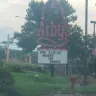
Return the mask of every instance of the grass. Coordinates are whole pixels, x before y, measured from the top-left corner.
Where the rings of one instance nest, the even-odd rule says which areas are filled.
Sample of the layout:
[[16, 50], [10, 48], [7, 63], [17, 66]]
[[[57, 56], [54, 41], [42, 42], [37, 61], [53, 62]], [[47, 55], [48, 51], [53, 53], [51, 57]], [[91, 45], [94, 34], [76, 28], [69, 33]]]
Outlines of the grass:
[[[15, 80], [18, 80], [18, 77], [19, 79], [26, 80], [27, 79], [29, 81], [31, 80], [31, 81], [34, 81], [34, 76], [37, 75], [39, 76], [38, 81], [39, 83], [48, 83], [48, 84], [69, 84], [70, 83], [70, 79], [68, 77], [55, 76], [54, 78], [49, 75], [48, 73], [38, 73], [38, 72], [32, 72], [32, 71], [28, 71], [23, 73], [13, 73], [13, 76], [14, 76]], [[16, 79], [17, 78], [17, 79]]]
[[[13, 73], [14, 78], [16, 82], [15, 85], [16, 89], [24, 96], [39, 96], [43, 94], [51, 93], [52, 92], [56, 92], [62, 89], [63, 85], [61, 84], [68, 84], [70, 82], [68, 78], [66, 76], [65, 80], [63, 77], [56, 77], [52, 78], [52, 77], [48, 75], [50, 74], [43, 74], [34, 72], [30, 71], [32, 72], [22, 73]], [[38, 82], [34, 82], [34, 75], [36, 74], [40, 75], [39, 76]]]
[[[70, 87], [70, 81], [69, 77], [65, 76], [66, 77], [60, 77], [58, 76], [52, 77], [47, 73], [39, 73], [30, 71], [26, 71], [23, 73], [18, 73], [14, 72], [12, 73], [15, 80], [15, 82], [14, 86], [18, 92], [19, 92], [23, 95], [21, 96], [41, 96], [45, 94], [54, 93], [60, 92], [63, 93], [96, 93], [96, 86], [92, 86], [78, 87], [73, 90]], [[39, 77], [37, 81], [35, 83], [34, 79], [34, 75], [36, 75], [37, 73]], [[0, 94], [0, 96], [8, 96], [6, 95]]]
[[[12, 72], [12, 74], [14, 78], [15, 82], [14, 86], [18, 92], [19, 92], [23, 95], [21, 96], [41, 96], [45, 94], [54, 93], [59, 93], [57, 92], [66, 93], [96, 93], [96, 86], [92, 86], [78, 87], [73, 90], [70, 87], [70, 77], [66, 76], [62, 77], [60, 76], [56, 76], [56, 75], [55, 73], [55, 77], [51, 77], [49, 73], [41, 73], [30, 71], [24, 71], [19, 73], [18, 71], [16, 74], [16, 70], [15, 72]], [[28, 67], [29, 68], [33, 67], [35, 68], [39, 66], [37, 65], [30, 65], [24, 64], [26, 65], [21, 64], [21, 65], [18, 64], [20, 67], [21, 68], [24, 70], [23, 66], [24, 67]], [[39, 76], [36, 81], [35, 83], [34, 76], [37, 75]], [[7, 96], [6, 94], [2, 95], [4, 94], [0, 94], [0, 96]], [[11, 64], [7, 66], [9, 66], [10, 69]], [[93, 80], [92, 78], [91, 80]]]
[[0, 93], [0, 96], [7, 96], [7, 94], [5, 93]]
[[[14, 85], [18, 92], [19, 92], [23, 95], [21, 96], [42, 96], [43, 94], [54, 93], [54, 92], [56, 93], [60, 91], [60, 92], [65, 93], [96, 93], [96, 86], [89, 86], [83, 87], [79, 87], [75, 89], [74, 90], [70, 89], [70, 79], [67, 77], [60, 77], [58, 76], [52, 77], [47, 73], [40, 73], [29, 71], [22, 73], [12, 73], [16, 82], [15, 83]], [[37, 74], [39, 75], [38, 81], [36, 83], [34, 80], [34, 75]]]
[[80, 93], [96, 93], [96, 86], [87, 86], [83, 87], [80, 87], [74, 90], [77, 92]]
[[88, 93], [86, 94], [91, 93], [96, 94], [96, 86], [86, 85], [88, 86], [76, 87], [75, 89], [71, 89], [70, 86], [67, 85], [67, 86], [62, 87], [61, 92], [62, 93], [68, 93], [66, 94], [75, 93], [79, 93], [83, 94], [84, 93]]

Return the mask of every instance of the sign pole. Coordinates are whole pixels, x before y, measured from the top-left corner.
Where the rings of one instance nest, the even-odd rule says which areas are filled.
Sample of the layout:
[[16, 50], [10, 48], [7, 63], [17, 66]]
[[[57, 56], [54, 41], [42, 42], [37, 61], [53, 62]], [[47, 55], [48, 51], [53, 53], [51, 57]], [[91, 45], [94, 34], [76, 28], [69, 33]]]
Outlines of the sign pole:
[[67, 72], [66, 67], [67, 67], [65, 63], [64, 69], [65, 67], [65, 77], [67, 73], [66, 70]]
[[31, 64], [31, 55], [29, 55], [29, 64]]
[[51, 76], [54, 77], [54, 71], [55, 67], [54, 69], [54, 64], [51, 64], [50, 66]]

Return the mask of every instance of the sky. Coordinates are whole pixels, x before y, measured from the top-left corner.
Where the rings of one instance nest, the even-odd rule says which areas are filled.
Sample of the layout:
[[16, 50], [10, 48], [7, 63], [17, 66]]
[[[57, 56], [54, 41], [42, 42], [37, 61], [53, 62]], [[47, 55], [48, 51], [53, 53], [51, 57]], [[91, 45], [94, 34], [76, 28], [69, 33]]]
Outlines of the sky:
[[[23, 25], [25, 21], [23, 17], [25, 17], [26, 13], [26, 9], [28, 8], [28, 3], [32, 0], [0, 0], [0, 41], [7, 40], [7, 34], [10, 34], [12, 37], [12, 34], [16, 31], [20, 32], [21, 26], [22, 25]], [[81, 27], [84, 31], [85, 21], [85, 0], [68, 0], [69, 3], [73, 5], [72, 6], [76, 9], [76, 13], [78, 17], [78, 19], [75, 23], [81, 26]], [[96, 20], [96, 5], [95, 7], [96, 0], [89, 0], [88, 15], [88, 33], [91, 34], [92, 34], [93, 30], [93, 25], [91, 24], [90, 23], [91, 20]], [[14, 16], [19, 16], [23, 18], [17, 18]], [[16, 46], [9, 46], [12, 48], [16, 48]]]

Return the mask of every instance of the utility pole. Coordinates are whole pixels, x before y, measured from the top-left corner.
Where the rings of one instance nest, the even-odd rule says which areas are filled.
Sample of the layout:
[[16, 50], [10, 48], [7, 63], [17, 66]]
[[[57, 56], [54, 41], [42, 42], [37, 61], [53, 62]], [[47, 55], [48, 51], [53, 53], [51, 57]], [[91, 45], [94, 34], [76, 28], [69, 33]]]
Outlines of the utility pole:
[[84, 75], [84, 79], [83, 83], [87, 83], [87, 79], [88, 65], [88, 61], [87, 63], [88, 55], [87, 57], [88, 50], [87, 45], [87, 41], [88, 27], [88, 0], [85, 0], [85, 48], [84, 52], [85, 50], [84, 54], [84, 58], [85, 56], [84, 61], [84, 71], [85, 69]]
[[5, 56], [6, 59], [6, 63], [8, 63], [9, 59], [9, 43], [10, 37], [8, 33], [7, 39], [6, 52], [5, 51], [6, 57]]

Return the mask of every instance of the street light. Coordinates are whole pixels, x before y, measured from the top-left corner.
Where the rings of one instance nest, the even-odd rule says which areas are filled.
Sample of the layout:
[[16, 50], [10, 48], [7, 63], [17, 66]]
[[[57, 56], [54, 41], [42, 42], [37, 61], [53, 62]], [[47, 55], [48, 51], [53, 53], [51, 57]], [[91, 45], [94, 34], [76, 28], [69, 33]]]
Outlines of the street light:
[[89, 22], [94, 24], [94, 26], [93, 37], [95, 36], [95, 27], [96, 21], [91, 21]]
[[[90, 23], [94, 24], [93, 33], [93, 51], [96, 47], [95, 40], [96, 42], [95, 33], [95, 27], [96, 21], [90, 21]], [[93, 74], [94, 72], [94, 68], [95, 60], [94, 62], [95, 56], [93, 54], [92, 58], [93, 64]]]

